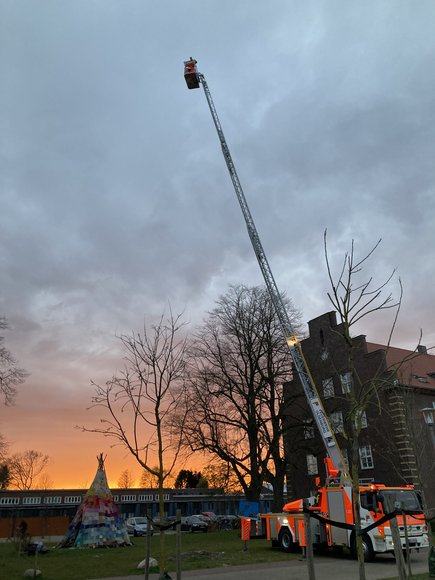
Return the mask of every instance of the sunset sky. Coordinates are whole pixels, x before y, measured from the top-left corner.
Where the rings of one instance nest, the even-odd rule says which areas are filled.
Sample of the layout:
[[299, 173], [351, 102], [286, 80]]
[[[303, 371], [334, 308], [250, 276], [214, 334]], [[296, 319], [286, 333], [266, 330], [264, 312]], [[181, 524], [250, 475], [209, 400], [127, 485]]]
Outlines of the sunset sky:
[[[86, 411], [92, 396], [91, 380], [103, 382], [123, 365], [117, 335], [142, 329], [143, 323], [155, 321], [168, 305], [185, 316], [192, 331], [230, 284], [262, 284], [262, 280], [226, 168], [203, 91], [187, 90], [183, 77], [183, 61], [193, 55], [208, 82], [254, 218], [279, 287], [291, 297], [306, 321], [330, 309], [323, 253], [323, 231], [328, 228], [330, 255], [336, 272], [353, 238], [361, 257], [382, 237], [383, 242], [370, 263], [370, 273], [380, 282], [397, 267], [390, 289], [397, 296], [399, 275], [404, 287], [403, 305], [393, 345], [414, 349], [423, 330], [422, 344], [435, 345], [434, 286], [435, 144], [435, 5], [434, 1], [324, 0], [205, 0], [201, 1], [77, 0], [73, 2], [2, 0], [0, 11], [0, 167], [0, 311], [10, 322], [4, 341], [29, 373], [13, 407], [0, 406], [0, 432], [11, 442], [10, 453], [34, 448], [51, 456], [47, 472], [57, 487], [86, 486], [93, 480], [99, 451], [106, 453], [109, 479], [115, 483], [124, 468], [140, 473], [126, 451], [111, 448], [109, 440], [74, 429], [97, 422], [97, 414]], [[387, 340], [391, 316], [369, 319], [361, 329], [373, 343]]]

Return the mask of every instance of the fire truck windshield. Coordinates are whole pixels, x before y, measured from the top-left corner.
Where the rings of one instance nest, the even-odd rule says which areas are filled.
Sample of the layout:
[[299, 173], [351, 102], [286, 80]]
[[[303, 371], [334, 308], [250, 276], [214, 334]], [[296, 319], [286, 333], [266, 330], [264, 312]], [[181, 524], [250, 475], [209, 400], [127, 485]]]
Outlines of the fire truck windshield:
[[422, 508], [417, 494], [414, 490], [392, 489], [385, 489], [380, 491], [378, 496], [382, 504], [384, 512], [386, 513], [393, 510], [397, 502], [400, 504], [401, 508], [407, 511], [421, 512]]

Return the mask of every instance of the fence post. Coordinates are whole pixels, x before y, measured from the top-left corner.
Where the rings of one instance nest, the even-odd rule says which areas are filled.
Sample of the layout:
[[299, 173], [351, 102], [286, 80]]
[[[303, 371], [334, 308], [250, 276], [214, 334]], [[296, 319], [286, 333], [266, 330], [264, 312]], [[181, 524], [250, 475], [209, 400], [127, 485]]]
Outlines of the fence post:
[[[430, 548], [428, 562], [429, 560], [429, 578], [435, 578], [435, 550], [434, 546], [431, 546]], [[429, 525], [429, 533], [431, 533], [431, 529]]]
[[181, 580], [181, 510], [177, 508], [176, 513], [176, 570], [176, 576], [177, 580]]
[[406, 518], [406, 514], [404, 510], [404, 506], [402, 501], [401, 503], [401, 509], [403, 521], [404, 531], [405, 535], [406, 555], [406, 560], [408, 572], [408, 577], [411, 578], [412, 576], [411, 562], [410, 555], [409, 540], [407, 524]]
[[145, 572], [144, 576], [145, 580], [149, 580], [149, 569], [150, 557], [151, 535], [151, 519], [148, 507], [146, 510], [147, 525], [147, 529], [145, 541], [145, 569], [144, 567]]
[[313, 547], [311, 529], [311, 520], [310, 515], [308, 511], [309, 505], [308, 499], [303, 499], [304, 517], [305, 530], [306, 552], [306, 556], [309, 580], [315, 580], [314, 558], [313, 553]]
[[[406, 566], [405, 565], [402, 548], [399, 530], [396, 517], [395, 515], [390, 521], [390, 526], [394, 547], [394, 551], [396, 562], [398, 572], [399, 580], [407, 580]], [[396, 503], [395, 506], [396, 509]]]

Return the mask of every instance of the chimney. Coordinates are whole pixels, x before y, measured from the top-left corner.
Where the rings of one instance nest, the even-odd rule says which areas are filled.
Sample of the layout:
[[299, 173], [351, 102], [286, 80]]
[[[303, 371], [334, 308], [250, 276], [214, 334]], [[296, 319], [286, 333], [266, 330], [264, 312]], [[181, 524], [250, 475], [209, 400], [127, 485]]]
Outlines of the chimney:
[[427, 347], [423, 345], [419, 344], [417, 347], [417, 352], [420, 354], [427, 354]]

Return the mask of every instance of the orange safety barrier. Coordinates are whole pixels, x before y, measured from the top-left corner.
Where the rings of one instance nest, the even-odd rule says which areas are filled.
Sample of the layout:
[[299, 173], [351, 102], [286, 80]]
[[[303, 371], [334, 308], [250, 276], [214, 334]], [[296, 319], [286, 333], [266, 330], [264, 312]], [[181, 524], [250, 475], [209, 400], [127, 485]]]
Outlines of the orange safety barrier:
[[241, 518], [241, 539], [246, 541], [250, 539], [251, 523], [251, 519], [249, 518]]

